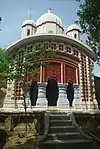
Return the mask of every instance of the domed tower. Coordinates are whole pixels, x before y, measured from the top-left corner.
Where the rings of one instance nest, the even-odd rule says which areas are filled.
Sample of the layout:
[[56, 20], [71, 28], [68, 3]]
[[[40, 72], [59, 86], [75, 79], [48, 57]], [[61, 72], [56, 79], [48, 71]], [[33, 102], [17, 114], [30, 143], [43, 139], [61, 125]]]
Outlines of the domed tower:
[[22, 33], [21, 37], [24, 38], [28, 36], [32, 35], [36, 33], [36, 25], [34, 21], [32, 20], [25, 20], [22, 25]]
[[81, 30], [81, 29], [78, 25], [74, 24], [73, 24], [71, 25], [67, 28], [66, 35], [67, 33], [67, 35], [77, 39], [80, 40]]
[[63, 24], [60, 18], [51, 12], [51, 8], [50, 10], [49, 8], [48, 13], [46, 13], [40, 16], [40, 18], [36, 21], [37, 33], [37, 34], [40, 33], [50, 33], [59, 34], [63, 34], [64, 28], [63, 29]]

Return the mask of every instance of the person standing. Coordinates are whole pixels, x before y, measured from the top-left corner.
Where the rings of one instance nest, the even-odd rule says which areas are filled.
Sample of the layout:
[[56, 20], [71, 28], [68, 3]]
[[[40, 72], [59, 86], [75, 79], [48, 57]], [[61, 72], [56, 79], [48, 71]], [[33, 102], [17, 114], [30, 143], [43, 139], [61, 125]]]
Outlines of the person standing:
[[67, 96], [69, 103], [69, 107], [72, 107], [72, 105], [74, 98], [74, 90], [73, 81], [70, 80], [68, 83], [68, 85], [66, 90]]
[[32, 83], [30, 87], [30, 96], [31, 106], [35, 106], [36, 104], [36, 103], [38, 96], [38, 88], [37, 81], [36, 80], [32, 80]]

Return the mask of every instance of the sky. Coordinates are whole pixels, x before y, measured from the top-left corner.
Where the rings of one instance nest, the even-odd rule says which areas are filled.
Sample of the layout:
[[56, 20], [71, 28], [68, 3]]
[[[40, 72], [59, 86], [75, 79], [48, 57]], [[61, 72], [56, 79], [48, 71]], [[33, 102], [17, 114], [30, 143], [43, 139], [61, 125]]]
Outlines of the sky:
[[[0, 25], [1, 32], [0, 33], [0, 46], [1, 48], [5, 48], [12, 43], [17, 40], [20, 39], [21, 35], [21, 26], [24, 20], [29, 19], [30, 19], [30, 14], [31, 12], [31, 17], [35, 22], [42, 14], [47, 12], [49, 8], [51, 8], [53, 13], [60, 17], [63, 22], [65, 30], [66, 30], [69, 25], [74, 23], [74, 21], [78, 20], [77, 13], [80, 3], [83, 3], [84, 0], [79, 0], [82, 2], [76, 2], [76, 0], [0, 0], [0, 17], [2, 17], [2, 21]], [[100, 67], [95, 66], [94, 72], [96, 76], [100, 76]], [[82, 37], [83, 41], [87, 38], [86, 37], [84, 34]]]

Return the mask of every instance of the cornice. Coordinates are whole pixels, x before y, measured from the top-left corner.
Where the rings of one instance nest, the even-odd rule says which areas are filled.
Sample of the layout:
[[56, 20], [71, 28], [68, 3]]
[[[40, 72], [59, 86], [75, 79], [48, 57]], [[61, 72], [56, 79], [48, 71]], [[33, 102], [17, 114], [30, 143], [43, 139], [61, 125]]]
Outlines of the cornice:
[[50, 40], [57, 42], [59, 41], [64, 43], [69, 44], [76, 47], [82, 52], [83, 52], [87, 55], [93, 59], [94, 59], [94, 54], [91, 48], [79, 40], [73, 38], [67, 35], [61, 34], [53, 34], [50, 33], [46, 34], [37, 34], [29, 36], [25, 38], [19, 40], [10, 45], [6, 50], [6, 52], [9, 52], [13, 50], [14, 49], [19, 48], [26, 45], [27, 43], [27, 45], [33, 42], [41, 41], [45, 41]]

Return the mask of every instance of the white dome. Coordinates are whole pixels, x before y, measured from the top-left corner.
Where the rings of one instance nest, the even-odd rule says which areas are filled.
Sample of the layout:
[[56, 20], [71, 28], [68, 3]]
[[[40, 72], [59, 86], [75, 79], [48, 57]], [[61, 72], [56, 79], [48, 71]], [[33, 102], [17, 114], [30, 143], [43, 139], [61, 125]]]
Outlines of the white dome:
[[22, 25], [22, 27], [26, 25], [29, 25], [36, 26], [36, 23], [32, 20], [25, 20]]
[[73, 24], [68, 27], [66, 32], [72, 31], [73, 30], [77, 30], [81, 32], [81, 28], [77, 25], [75, 24]]
[[44, 23], [49, 21], [50, 22], [54, 22], [59, 25], [59, 26], [63, 28], [63, 24], [60, 18], [51, 12], [51, 10], [48, 10], [48, 13], [46, 13], [40, 16], [40, 17], [36, 22], [36, 26], [38, 26]]

